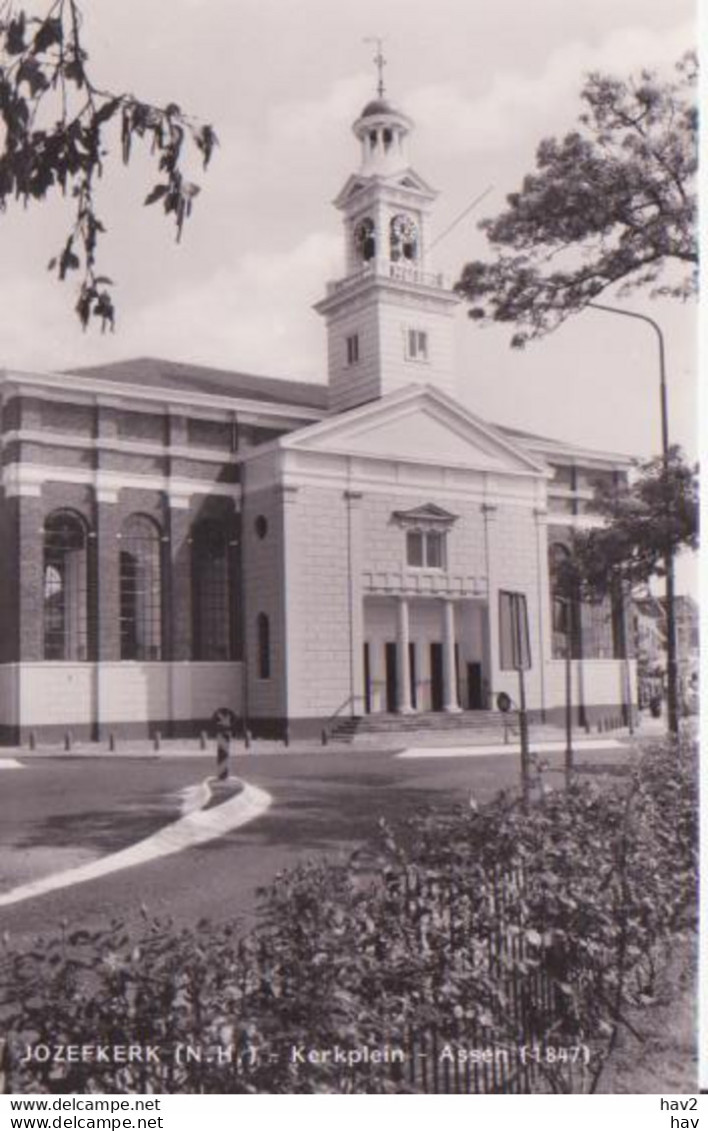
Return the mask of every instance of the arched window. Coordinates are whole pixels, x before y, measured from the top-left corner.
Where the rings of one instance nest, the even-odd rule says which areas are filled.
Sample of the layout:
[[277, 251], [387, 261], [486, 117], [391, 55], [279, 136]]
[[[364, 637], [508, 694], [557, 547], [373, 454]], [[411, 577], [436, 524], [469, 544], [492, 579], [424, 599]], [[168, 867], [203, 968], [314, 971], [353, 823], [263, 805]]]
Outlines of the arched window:
[[257, 620], [257, 627], [258, 679], [269, 679], [271, 674], [271, 660], [270, 627], [269, 619], [265, 613], [259, 613]]
[[220, 523], [210, 520], [203, 520], [194, 527], [192, 538], [192, 605], [193, 627], [193, 659], [200, 661], [231, 660], [230, 601], [230, 585], [227, 537]]
[[401, 259], [414, 260], [418, 258], [418, 232], [416, 224], [412, 218], [404, 214], [397, 214], [392, 219], [390, 225], [390, 257], [393, 262]]
[[82, 520], [71, 511], [55, 511], [46, 518], [44, 526], [43, 593], [44, 658], [48, 660], [87, 660], [87, 545], [86, 528]]
[[161, 544], [160, 531], [154, 522], [146, 516], [137, 514], [126, 519], [121, 530], [120, 555], [120, 620], [121, 660], [160, 660], [162, 652], [162, 623]]
[[374, 258], [376, 254], [376, 241], [374, 220], [369, 217], [364, 217], [356, 226], [354, 230], [354, 243], [358, 254], [361, 259], [366, 262]]

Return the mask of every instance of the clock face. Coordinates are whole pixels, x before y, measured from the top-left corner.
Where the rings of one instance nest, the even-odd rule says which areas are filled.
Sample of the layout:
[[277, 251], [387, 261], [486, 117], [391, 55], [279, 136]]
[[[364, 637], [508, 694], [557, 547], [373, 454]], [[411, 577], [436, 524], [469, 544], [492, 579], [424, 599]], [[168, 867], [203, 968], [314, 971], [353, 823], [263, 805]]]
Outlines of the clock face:
[[398, 239], [401, 243], [411, 242], [415, 242], [417, 235], [417, 227], [412, 217], [401, 214], [394, 216], [391, 226], [392, 230], [392, 235]]
[[411, 216], [404, 214], [397, 214], [391, 221], [391, 258], [395, 260], [400, 258], [415, 259], [417, 255], [418, 231], [416, 223]]

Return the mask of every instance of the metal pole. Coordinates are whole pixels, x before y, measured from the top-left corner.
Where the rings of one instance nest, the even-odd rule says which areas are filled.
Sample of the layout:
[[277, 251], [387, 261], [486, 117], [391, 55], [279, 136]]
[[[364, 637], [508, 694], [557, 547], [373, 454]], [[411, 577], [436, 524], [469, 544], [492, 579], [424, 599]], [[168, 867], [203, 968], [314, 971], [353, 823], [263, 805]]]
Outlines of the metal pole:
[[573, 765], [572, 722], [572, 612], [570, 600], [566, 599], [565, 606], [566, 625], [565, 640], [565, 652], [566, 710], [565, 714], [566, 734], [565, 769], [566, 789], [570, 788]]
[[525, 683], [523, 666], [519, 666], [518, 670], [519, 682], [519, 718], [520, 740], [521, 772], [522, 798], [522, 806], [524, 811], [528, 811], [529, 795], [529, 749], [528, 726], [526, 707]]
[[[665, 590], [667, 641], [667, 708], [669, 733], [678, 734], [678, 670], [676, 646], [674, 553], [668, 537], [664, 552], [665, 572]], [[668, 410], [664, 338], [660, 327], [653, 319], [643, 314], [590, 301], [587, 305], [591, 308], [632, 318], [649, 324], [657, 335], [659, 351], [662, 460], [664, 476], [665, 500], [668, 515], [670, 504], [668, 493], [669, 449]]]
[[528, 809], [530, 790], [529, 775], [529, 743], [524, 671], [524, 650], [522, 646], [521, 601], [517, 595], [512, 603], [513, 632], [514, 630], [516, 659], [518, 665], [519, 687], [519, 716], [522, 806], [525, 813]]

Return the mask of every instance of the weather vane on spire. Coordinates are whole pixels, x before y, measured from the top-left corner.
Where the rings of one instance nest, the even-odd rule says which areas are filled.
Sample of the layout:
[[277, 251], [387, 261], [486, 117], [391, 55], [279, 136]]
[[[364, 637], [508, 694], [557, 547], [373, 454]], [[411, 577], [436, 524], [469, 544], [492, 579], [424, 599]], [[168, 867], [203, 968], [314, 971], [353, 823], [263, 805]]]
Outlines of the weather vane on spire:
[[376, 44], [377, 52], [373, 60], [377, 67], [378, 73], [378, 79], [377, 90], [379, 98], [383, 98], [384, 94], [384, 90], [383, 69], [387, 62], [383, 55], [382, 50], [383, 39], [380, 37], [366, 37], [363, 42]]

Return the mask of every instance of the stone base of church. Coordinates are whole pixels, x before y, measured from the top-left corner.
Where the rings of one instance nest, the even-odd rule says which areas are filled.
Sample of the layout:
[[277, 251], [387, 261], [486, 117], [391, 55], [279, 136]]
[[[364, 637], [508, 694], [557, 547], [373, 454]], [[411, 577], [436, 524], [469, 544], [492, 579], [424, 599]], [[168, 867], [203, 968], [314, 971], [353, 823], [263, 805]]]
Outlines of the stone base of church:
[[237, 717], [241, 714], [242, 664], [234, 662], [155, 662], [30, 662], [0, 665], [0, 742], [7, 744], [27, 744], [32, 733], [39, 743], [62, 742], [69, 733], [73, 741], [107, 741], [112, 733], [117, 739], [151, 738], [158, 732], [165, 738], [196, 737], [203, 730], [213, 732], [212, 717], [217, 710], [228, 708]]

